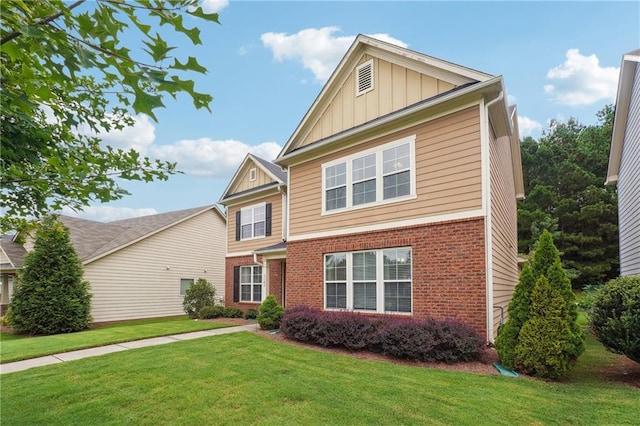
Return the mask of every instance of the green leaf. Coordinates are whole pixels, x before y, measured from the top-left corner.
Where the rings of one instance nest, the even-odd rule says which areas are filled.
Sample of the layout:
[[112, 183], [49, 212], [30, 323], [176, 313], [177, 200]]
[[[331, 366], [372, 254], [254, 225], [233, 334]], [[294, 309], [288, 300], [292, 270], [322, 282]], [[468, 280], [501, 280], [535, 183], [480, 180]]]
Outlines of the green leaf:
[[187, 62], [183, 64], [176, 58], [173, 65], [169, 68], [175, 69], [184, 70], [189, 70], [194, 71], [205, 74], [207, 71], [207, 69], [198, 63], [196, 57], [189, 56]]

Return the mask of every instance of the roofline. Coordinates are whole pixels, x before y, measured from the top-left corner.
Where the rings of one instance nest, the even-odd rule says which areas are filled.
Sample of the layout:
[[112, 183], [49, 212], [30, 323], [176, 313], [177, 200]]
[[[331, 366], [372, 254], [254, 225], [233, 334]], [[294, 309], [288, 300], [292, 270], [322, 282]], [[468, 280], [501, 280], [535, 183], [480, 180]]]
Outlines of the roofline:
[[[4, 254], [6, 258], [13, 268], [13, 270], [15, 270], [17, 269], [15, 265], [2, 246], [0, 244], [0, 249]], [[6, 271], [5, 269], [3, 272]]]
[[286, 187], [285, 183], [274, 182], [269, 184], [263, 185], [259, 187], [244, 191], [240, 193], [232, 195], [225, 199], [222, 199], [218, 202], [224, 206], [228, 206], [240, 203], [246, 199], [255, 197], [259, 195], [263, 196], [275, 189], [274, 195], [278, 193], [277, 189], [282, 187]]
[[418, 62], [424, 65], [439, 68], [449, 73], [453, 73], [458, 74], [471, 80], [483, 82], [494, 78], [494, 76], [469, 68], [433, 57], [361, 34], [359, 34], [349, 48], [301, 120], [292, 134], [283, 147], [274, 163], [279, 165], [278, 161], [281, 157], [285, 157], [290, 146], [297, 137], [314, 110], [341, 74], [347, 63], [351, 60], [354, 53], [360, 49], [365, 50], [367, 47], [376, 48], [389, 53]]
[[86, 265], [127, 247], [147, 238], [160, 232], [201, 214], [212, 209], [217, 212], [226, 224], [226, 216], [217, 205], [208, 205], [192, 214], [153, 231], [143, 235], [137, 238], [96, 256], [82, 261], [82, 265]]
[[512, 165], [514, 177], [514, 187], [516, 200], [524, 200], [525, 198], [523, 171], [521, 156], [521, 150], [519, 136], [519, 130], [517, 114], [517, 108], [514, 104], [510, 119], [513, 129], [510, 138]]
[[640, 59], [640, 49], [638, 49], [623, 55], [620, 70], [620, 75], [618, 85], [615, 108], [615, 112], [607, 175], [605, 185], [611, 185], [617, 183], [619, 172], [627, 120], [628, 121], [629, 107], [636, 68]]
[[474, 92], [480, 92], [494, 85], [498, 85], [499, 90], [503, 90], [502, 76], [498, 76], [489, 80], [451, 91], [415, 104], [395, 112], [386, 115], [333, 135], [297, 149], [287, 154], [277, 158], [274, 163], [282, 166], [288, 164], [290, 160], [316, 149], [329, 145], [337, 141], [386, 124], [413, 114], [439, 105], [465, 95], [468, 95]]
[[[270, 177], [277, 182], [281, 183], [285, 183], [264, 166], [261, 162], [256, 159], [260, 158], [250, 153], [247, 154], [240, 165], [236, 170], [233, 176], [230, 180], [227, 186], [223, 192], [218, 202], [220, 203], [224, 200], [227, 193], [230, 189], [232, 185], [235, 181], [241, 169], [242, 169], [249, 159], [255, 164]], [[267, 161], [266, 159], [262, 161]]]

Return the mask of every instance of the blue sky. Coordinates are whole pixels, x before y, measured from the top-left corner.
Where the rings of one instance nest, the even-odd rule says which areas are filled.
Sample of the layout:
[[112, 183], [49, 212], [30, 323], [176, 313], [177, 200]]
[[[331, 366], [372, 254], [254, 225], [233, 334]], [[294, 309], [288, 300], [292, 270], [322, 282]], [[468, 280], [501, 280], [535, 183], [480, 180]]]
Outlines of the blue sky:
[[[180, 59], [194, 55], [209, 71], [206, 76], [194, 75], [197, 90], [213, 94], [212, 113], [194, 109], [188, 98], [166, 99], [166, 108], [157, 112], [158, 123], [144, 116], [136, 116], [136, 126], [122, 132], [103, 135], [105, 142], [118, 147], [134, 148], [149, 156], [177, 162], [184, 174], [172, 176], [169, 181], [146, 184], [122, 182], [132, 195], [113, 203], [93, 206], [80, 213], [64, 212], [95, 220], [112, 220], [212, 204], [217, 202], [241, 160], [249, 151], [268, 160], [273, 160], [316, 97], [328, 77], [358, 33], [376, 36], [419, 52], [491, 74], [504, 76], [510, 102], [518, 105], [521, 135], [539, 137], [550, 119], [566, 120], [574, 116], [586, 125], [596, 123], [596, 111], [615, 100], [620, 62], [623, 54], [640, 47], [640, 2], [284, 2], [204, 1], [204, 7], [219, 13], [221, 25], [201, 25], [203, 45], [194, 47], [185, 38], [170, 39]], [[138, 39], [131, 39], [127, 44], [140, 48]]]

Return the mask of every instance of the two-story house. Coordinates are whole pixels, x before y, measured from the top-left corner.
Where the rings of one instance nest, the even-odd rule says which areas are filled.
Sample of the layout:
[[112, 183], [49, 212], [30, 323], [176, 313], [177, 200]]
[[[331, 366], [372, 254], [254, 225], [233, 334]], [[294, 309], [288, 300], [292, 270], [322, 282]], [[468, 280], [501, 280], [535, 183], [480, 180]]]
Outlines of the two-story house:
[[[358, 36], [274, 162], [287, 172], [277, 176], [273, 169], [264, 183], [250, 185], [250, 179], [242, 178], [256, 163], [255, 158], [245, 160], [222, 200], [229, 207], [228, 220], [227, 288], [239, 282], [240, 301], [256, 301], [267, 292], [275, 294], [288, 307], [302, 304], [328, 310], [351, 310], [373, 314], [392, 314], [459, 319], [472, 325], [492, 342], [518, 278], [516, 200], [524, 197], [516, 109], [507, 105], [503, 79], [364, 36]], [[263, 213], [255, 207], [271, 204], [272, 236], [248, 229], [259, 224]], [[261, 293], [250, 293], [250, 285], [262, 279]], [[272, 166], [255, 167], [258, 174]], [[262, 278], [256, 276], [262, 267]]]

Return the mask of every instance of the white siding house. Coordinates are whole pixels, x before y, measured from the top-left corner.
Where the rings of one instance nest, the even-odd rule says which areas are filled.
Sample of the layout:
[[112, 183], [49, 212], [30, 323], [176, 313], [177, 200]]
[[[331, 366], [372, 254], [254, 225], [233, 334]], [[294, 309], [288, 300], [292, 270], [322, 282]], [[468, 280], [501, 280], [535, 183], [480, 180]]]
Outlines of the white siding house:
[[622, 62], [616, 102], [616, 107], [607, 179], [607, 184], [617, 184], [618, 194], [619, 217], [620, 265], [621, 276], [640, 275], [640, 65], [640, 49], [624, 55]]

